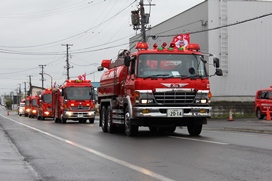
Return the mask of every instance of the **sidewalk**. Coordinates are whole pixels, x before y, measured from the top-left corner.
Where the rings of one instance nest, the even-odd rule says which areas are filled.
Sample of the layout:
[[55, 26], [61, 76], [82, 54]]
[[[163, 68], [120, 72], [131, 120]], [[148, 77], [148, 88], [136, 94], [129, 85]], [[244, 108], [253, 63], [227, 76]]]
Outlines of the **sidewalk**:
[[[36, 176], [35, 172], [29, 164], [25, 161], [23, 156], [21, 155], [16, 147], [5, 132], [2, 127], [1, 122], [0, 123], [0, 174], [1, 180], [14, 181], [30, 181], [39, 180], [37, 174]], [[2, 109], [0, 109], [2, 115], [6, 116], [6, 112]], [[0, 115], [0, 120], [6, 119], [1, 116]], [[12, 114], [16, 114], [13, 111]]]
[[257, 119], [259, 118], [247, 118], [245, 119], [236, 119], [232, 121], [228, 121], [227, 119], [210, 119], [208, 120], [208, 124], [203, 126], [203, 129], [206, 130], [214, 130], [233, 131], [246, 132], [253, 133], [257, 133], [272, 134], [272, 120], [268, 121], [264, 119], [262, 120]]

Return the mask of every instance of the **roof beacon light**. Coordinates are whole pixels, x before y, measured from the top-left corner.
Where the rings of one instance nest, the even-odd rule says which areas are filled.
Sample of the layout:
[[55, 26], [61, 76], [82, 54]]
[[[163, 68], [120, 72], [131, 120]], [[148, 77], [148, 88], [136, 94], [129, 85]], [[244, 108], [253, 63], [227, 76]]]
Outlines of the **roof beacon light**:
[[200, 49], [200, 48], [199, 44], [188, 44], [187, 46], [187, 50], [192, 51], [199, 51]]
[[162, 48], [164, 48], [168, 45], [167, 44], [165, 41], [162, 45]]
[[170, 46], [171, 48], [175, 48], [176, 47], [174, 43], [171, 43]]
[[155, 43], [153, 46], [154, 49], [157, 49], [158, 45]]
[[140, 50], [138, 49], [143, 49], [147, 50], [148, 48], [148, 44], [144, 42], [138, 42], [136, 46], [136, 49]]

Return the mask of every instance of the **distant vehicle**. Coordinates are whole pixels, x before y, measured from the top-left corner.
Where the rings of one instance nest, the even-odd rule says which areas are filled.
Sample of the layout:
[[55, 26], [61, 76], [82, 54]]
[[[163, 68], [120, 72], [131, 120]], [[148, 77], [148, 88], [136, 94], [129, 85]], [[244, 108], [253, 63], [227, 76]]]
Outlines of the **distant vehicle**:
[[60, 123], [65, 124], [67, 120], [77, 121], [80, 123], [86, 123], [88, 119], [90, 123], [94, 123], [95, 115], [94, 87], [92, 85], [90, 80], [67, 80], [64, 84], [57, 89], [53, 90], [52, 103], [53, 110], [55, 123]]
[[38, 113], [39, 99], [40, 99], [38, 95], [34, 96], [33, 95], [30, 99], [30, 111], [28, 116], [29, 118], [33, 118], [37, 117]]
[[269, 87], [271, 88], [268, 88], [257, 90], [255, 98], [255, 112], [256, 116], [258, 119], [262, 119], [266, 116], [267, 112], [267, 110], [268, 108], [270, 115], [272, 111], [272, 86]]
[[20, 116], [25, 115], [25, 102], [23, 101], [21, 101], [18, 107], [18, 115]]
[[28, 96], [25, 100], [25, 112], [24, 116], [27, 117], [29, 116], [31, 111], [31, 106], [30, 108], [31, 104], [30, 106], [31, 98], [31, 96]]
[[52, 89], [47, 89], [43, 90], [40, 96], [39, 102], [40, 101], [38, 108], [37, 119], [38, 120], [44, 120], [46, 118], [53, 118], [54, 116], [52, 106]]

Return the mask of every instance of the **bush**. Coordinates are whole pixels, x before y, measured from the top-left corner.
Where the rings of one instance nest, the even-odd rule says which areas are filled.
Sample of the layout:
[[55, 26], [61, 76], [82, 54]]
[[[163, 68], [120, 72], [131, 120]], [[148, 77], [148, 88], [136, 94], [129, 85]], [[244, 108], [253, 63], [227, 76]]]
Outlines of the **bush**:
[[11, 110], [12, 108], [12, 100], [6, 100], [5, 105], [6, 109]]

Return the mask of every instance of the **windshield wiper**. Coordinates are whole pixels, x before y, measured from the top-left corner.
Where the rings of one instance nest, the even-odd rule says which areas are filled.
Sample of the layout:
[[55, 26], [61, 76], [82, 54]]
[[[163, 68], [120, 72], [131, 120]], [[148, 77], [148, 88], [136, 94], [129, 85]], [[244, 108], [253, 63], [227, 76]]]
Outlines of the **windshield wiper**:
[[173, 76], [169, 74], [155, 74], [157, 75], [153, 75], [144, 77], [144, 79], [151, 78], [164, 77], [169, 76]]

